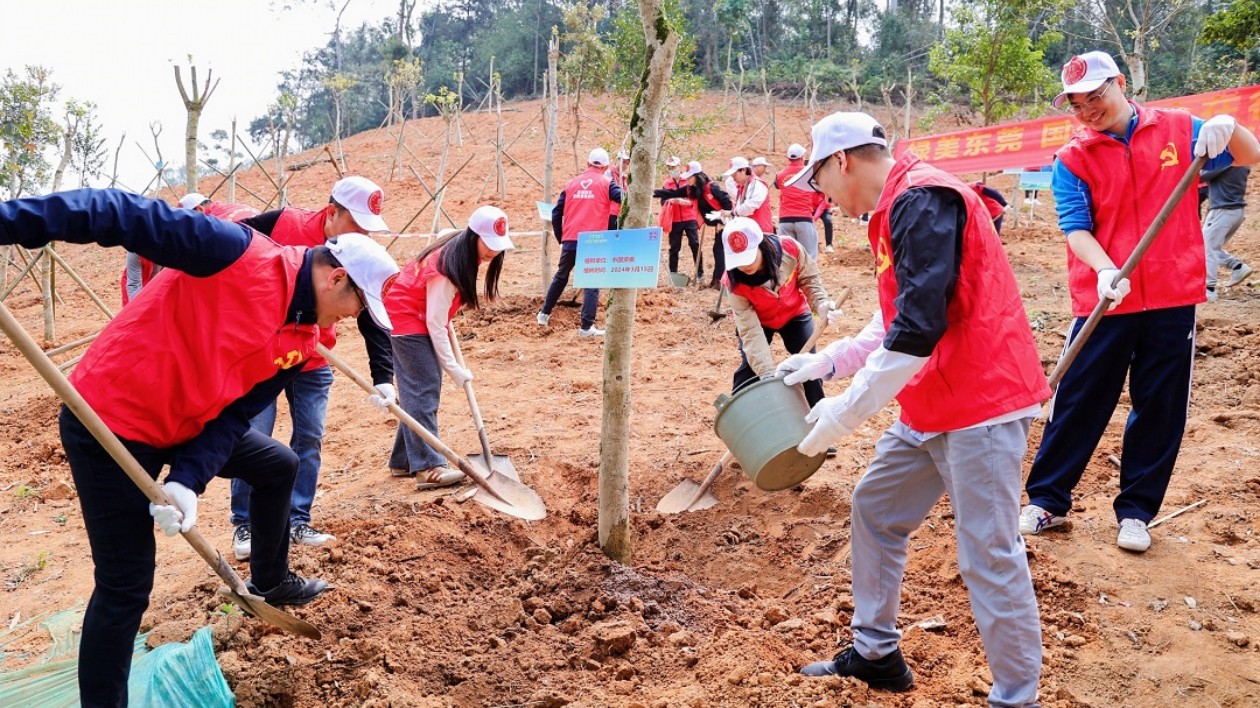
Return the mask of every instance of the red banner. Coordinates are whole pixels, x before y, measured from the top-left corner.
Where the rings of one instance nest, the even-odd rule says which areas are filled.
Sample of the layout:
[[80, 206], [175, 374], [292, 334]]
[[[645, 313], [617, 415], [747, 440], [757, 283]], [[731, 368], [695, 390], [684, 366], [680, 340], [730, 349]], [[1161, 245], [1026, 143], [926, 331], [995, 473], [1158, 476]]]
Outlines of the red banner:
[[[897, 155], [909, 148], [922, 158], [939, 168], [955, 174], [987, 172], [1034, 167], [1051, 164], [1055, 152], [1067, 142], [1079, 125], [1071, 116], [1065, 114], [1035, 120], [897, 141], [894, 151]], [[1240, 123], [1254, 132], [1260, 132], [1260, 84], [1240, 88], [1149, 102], [1148, 106], [1182, 108], [1201, 118], [1208, 118], [1220, 114], [1233, 115]]]

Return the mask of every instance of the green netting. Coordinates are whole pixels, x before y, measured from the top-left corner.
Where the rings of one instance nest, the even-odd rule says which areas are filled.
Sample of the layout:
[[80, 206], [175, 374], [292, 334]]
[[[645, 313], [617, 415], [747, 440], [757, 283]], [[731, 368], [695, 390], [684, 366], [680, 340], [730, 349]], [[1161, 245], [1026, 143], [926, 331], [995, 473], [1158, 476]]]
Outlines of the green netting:
[[[129, 686], [130, 706], [203, 706], [207, 708], [231, 708], [236, 703], [215, 659], [209, 626], [197, 631], [189, 642], [163, 645], [151, 651], [146, 651], [144, 634], [136, 636]], [[3, 670], [8, 659], [30, 657], [0, 653], [0, 706], [16, 708], [69, 708], [79, 705], [77, 674], [79, 640], [84, 609], [79, 606], [49, 615], [38, 624], [51, 636], [52, 643], [42, 657], [24, 668], [8, 671]], [[41, 616], [26, 621], [0, 634], [0, 651], [29, 634], [31, 624], [40, 620]]]

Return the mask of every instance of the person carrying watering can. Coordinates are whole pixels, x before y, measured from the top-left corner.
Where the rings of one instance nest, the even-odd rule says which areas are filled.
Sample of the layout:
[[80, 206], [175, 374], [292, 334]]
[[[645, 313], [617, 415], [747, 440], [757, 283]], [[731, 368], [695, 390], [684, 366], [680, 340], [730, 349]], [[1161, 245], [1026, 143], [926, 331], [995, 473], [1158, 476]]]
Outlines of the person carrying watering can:
[[[737, 391], [748, 381], [773, 375], [775, 371], [770, 344], [775, 333], [781, 336], [788, 353], [799, 353], [815, 331], [811, 309], [830, 322], [838, 320], [842, 313], [830, 299], [822, 284], [818, 266], [801, 245], [791, 238], [763, 232], [756, 222], [746, 217], [735, 217], [725, 227], [722, 235], [727, 286], [739, 341], [741, 365], [734, 374], [733, 387]], [[823, 398], [822, 384], [817, 381], [808, 381], [804, 387], [806, 398], [811, 406]]]
[[857, 336], [836, 341], [820, 353], [791, 356], [778, 367], [788, 384], [853, 376], [845, 393], [818, 402], [806, 418], [815, 427], [797, 448], [804, 455], [815, 455], [847, 435], [897, 397], [902, 415], [877, 441], [874, 459], [854, 489], [852, 503], [852, 643], [829, 661], [812, 662], [800, 671], [807, 676], [851, 675], [879, 689], [907, 691], [914, 679], [901, 654], [897, 616], [909, 538], [943, 494], [948, 493], [954, 513], [960, 568], [992, 672], [991, 706], [1035, 705], [1042, 660], [1039, 614], [1018, 523], [1021, 470], [1029, 424], [1050, 392], [1015, 279], [987, 209], [971, 187], [907, 151], [895, 160], [889, 152], [883, 127], [868, 114], [839, 112], [822, 119], [813, 129], [813, 154], [792, 183], [825, 193], [850, 216], [872, 211], [868, 237], [874, 254], [880, 310]]
[[[399, 405], [427, 429], [437, 435], [437, 413], [440, 402], [442, 371], [447, 373], [458, 388], [473, 378], [473, 373], [459, 364], [448, 336], [448, 325], [462, 304], [478, 309], [477, 277], [481, 265], [485, 263], [484, 296], [488, 302], [496, 299], [505, 252], [513, 249], [505, 212], [488, 204], [474, 211], [465, 229], [444, 236], [403, 267], [398, 278], [384, 301], [394, 327], [391, 338], [397, 374]], [[454, 484], [464, 479], [463, 473], [445, 466], [445, 458], [408, 427], [399, 424], [389, 464], [393, 476], [416, 476], [417, 489], [430, 489]], [[389, 401], [373, 395], [369, 400], [382, 409], [388, 410]]]

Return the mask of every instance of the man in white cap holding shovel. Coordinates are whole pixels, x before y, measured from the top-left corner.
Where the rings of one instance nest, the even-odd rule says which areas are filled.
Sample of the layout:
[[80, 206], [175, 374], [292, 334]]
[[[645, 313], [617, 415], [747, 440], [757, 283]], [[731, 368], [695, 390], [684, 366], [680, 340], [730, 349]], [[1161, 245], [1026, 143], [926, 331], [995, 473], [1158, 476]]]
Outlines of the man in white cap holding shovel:
[[1209, 171], [1236, 164], [1254, 164], [1260, 157], [1256, 138], [1228, 114], [1203, 121], [1184, 111], [1143, 107], [1125, 99], [1126, 81], [1110, 55], [1096, 50], [1070, 59], [1062, 69], [1063, 90], [1053, 105], [1075, 115], [1084, 127], [1056, 155], [1051, 177], [1060, 226], [1067, 238], [1069, 288], [1075, 320], [1072, 339], [1102, 298], [1111, 298], [1111, 306], [1061, 380], [1026, 487], [1030, 501], [1019, 517], [1021, 532], [1031, 535], [1064, 524], [1072, 503], [1071, 493], [1088, 464], [1118, 402], [1127, 376], [1133, 411], [1126, 422], [1120, 472], [1120, 493], [1113, 502], [1120, 548], [1140, 554], [1152, 543], [1147, 527], [1160, 508], [1175, 464], [1185, 426], [1194, 353], [1195, 305], [1205, 301], [1205, 251], [1195, 198], [1183, 198], [1130, 277], [1116, 281], [1116, 276], [1196, 156], [1207, 156]]
[[814, 126], [811, 161], [788, 184], [823, 191], [849, 215], [872, 212], [868, 236], [873, 250], [880, 309], [860, 335], [835, 342], [818, 354], [795, 354], [778, 367], [788, 383], [853, 376], [846, 392], [816, 403], [805, 420], [816, 424], [798, 450], [814, 456], [850, 433], [896, 398], [902, 415], [878, 440], [873, 461], [854, 489], [852, 503], [853, 642], [832, 659], [803, 667], [807, 676], [851, 675], [877, 688], [901, 692], [912, 687], [913, 674], [901, 655], [897, 615], [910, 535], [947, 492], [954, 514], [959, 564], [994, 680], [987, 700], [994, 706], [1032, 706], [1037, 702], [1042, 650], [1038, 610], [1018, 522], [1021, 468], [1029, 425], [1050, 393], [1015, 278], [986, 208], [972, 188], [907, 151], [895, 160], [888, 151], [883, 126], [865, 113], [834, 113]]
[[150, 598], [155, 572], [154, 521], [168, 535], [190, 530], [196, 523], [199, 496], [215, 476], [246, 479], [254, 486], [251, 505], [255, 533], [249, 590], [272, 604], [308, 604], [328, 587], [323, 580], [302, 578], [289, 570], [289, 504], [299, 460], [287, 447], [251, 428], [248, 422], [294, 379], [320, 340], [320, 329], [367, 309], [385, 329], [391, 326], [381, 300], [399, 268], [382, 246], [354, 232], [314, 249], [281, 246], [251, 229], [117, 190], [80, 190], [0, 203], [0, 243], [37, 248], [53, 240], [123, 247], [168, 268], [104, 328], [69, 378], [82, 396], [153, 479], [169, 464], [163, 490], [174, 505], [153, 505], [75, 415], [62, 406], [60, 431], [91, 547], [95, 586], [84, 617], [78, 674], [81, 703], [86, 706], [125, 706], [133, 643]]

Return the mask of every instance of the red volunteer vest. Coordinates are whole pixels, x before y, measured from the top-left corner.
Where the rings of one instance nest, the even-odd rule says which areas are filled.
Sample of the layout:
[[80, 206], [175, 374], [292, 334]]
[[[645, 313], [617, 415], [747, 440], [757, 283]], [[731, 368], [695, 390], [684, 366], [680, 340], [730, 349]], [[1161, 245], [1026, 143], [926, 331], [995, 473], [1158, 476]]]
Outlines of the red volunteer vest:
[[[1095, 238], [1118, 267], [1128, 258], [1193, 159], [1192, 117], [1182, 110], [1135, 107], [1139, 116], [1129, 146], [1096, 130], [1082, 129], [1055, 155], [1090, 188]], [[1197, 304], [1206, 301], [1204, 284], [1206, 272], [1204, 248], [1196, 201], [1197, 180], [1183, 197], [1131, 276], [1131, 293], [1107, 316]], [[1075, 317], [1088, 316], [1097, 304], [1096, 273], [1068, 249], [1069, 288]]]
[[988, 212], [974, 191], [955, 177], [930, 166], [908, 150], [896, 161], [870, 222], [868, 234], [875, 258], [879, 300], [886, 329], [897, 315], [895, 303], [898, 294], [889, 221], [891, 206], [908, 188], [930, 186], [951, 188], [963, 198], [967, 210], [959, 278], [947, 312], [948, 326], [923, 369], [896, 396], [902, 407], [901, 421], [920, 432], [942, 432], [962, 429], [1043, 401], [1051, 396], [1014, 275]]
[[[414, 259], [403, 268], [383, 301], [393, 327], [391, 336], [430, 334], [426, 320], [427, 310], [427, 283], [435, 277], [444, 277], [438, 266], [446, 246], [428, 255], [424, 260]], [[455, 297], [448, 314], [448, 322], [455, 314], [463, 302], [457, 290]]]
[[212, 202], [201, 209], [203, 213], [226, 221], [237, 222], [258, 215], [259, 211], [252, 207], [244, 205], [221, 202]]
[[804, 163], [800, 161], [793, 161], [777, 174], [775, 182], [780, 188], [780, 197], [779, 218], [808, 218], [812, 220], [817, 209], [823, 198], [819, 192], [807, 191], [795, 186], [785, 186], [790, 179], [804, 168]]
[[[324, 229], [328, 213], [327, 209], [313, 211], [294, 207], [284, 207], [274, 226], [270, 238], [280, 244], [287, 246], [302, 246], [310, 248], [324, 245], [325, 241]], [[336, 345], [336, 325], [324, 328], [321, 334], [321, 341], [330, 349]], [[320, 356], [316, 355], [311, 357], [304, 367], [303, 371], [310, 371], [328, 366], [328, 362]]]
[[[686, 204], [679, 204], [668, 201], [662, 210], [671, 212], [670, 219], [671, 223], [688, 221], [699, 222], [698, 208], [695, 199], [686, 198]], [[666, 179], [663, 185], [663, 189], [669, 190], [683, 188], [687, 186], [686, 180], [671, 177]]]
[[810, 312], [809, 305], [804, 293], [799, 287], [800, 257], [801, 246], [793, 238], [784, 236], [779, 239], [785, 254], [796, 259], [796, 266], [780, 285], [777, 292], [772, 291], [767, 288], [739, 283], [732, 286], [729, 276], [724, 276], [726, 286], [732, 294], [737, 294], [749, 300], [763, 326], [776, 330], [782, 327], [793, 318]]
[[[626, 198], [625, 191], [627, 187], [625, 175], [621, 174], [618, 168], [614, 167], [609, 170], [608, 175], [612, 183], [617, 185], [623, 192], [623, 202]], [[619, 217], [621, 209], [621, 203], [609, 201], [609, 216]]]
[[606, 231], [613, 203], [609, 197], [610, 181], [597, 167], [592, 167], [566, 183], [564, 191], [565, 195], [562, 242], [576, 241], [579, 233], [593, 231]]
[[279, 371], [302, 364], [313, 353], [319, 330], [315, 326], [284, 324], [306, 249], [282, 247], [256, 233], [245, 253], [224, 271], [203, 279], [175, 272], [148, 285], [155, 293], [122, 310], [105, 328], [69, 378], [112, 431], [123, 438], [166, 449], [192, 440], [227, 406]]
[[761, 178], [753, 175], [750, 180], [743, 186], [739, 187], [738, 194], [738, 201], [742, 201], [747, 185], [751, 184], [753, 179], [766, 187], [766, 198], [762, 203], [749, 218], [753, 219], [759, 226], [765, 234], [774, 233], [774, 226], [770, 203], [768, 186]]

